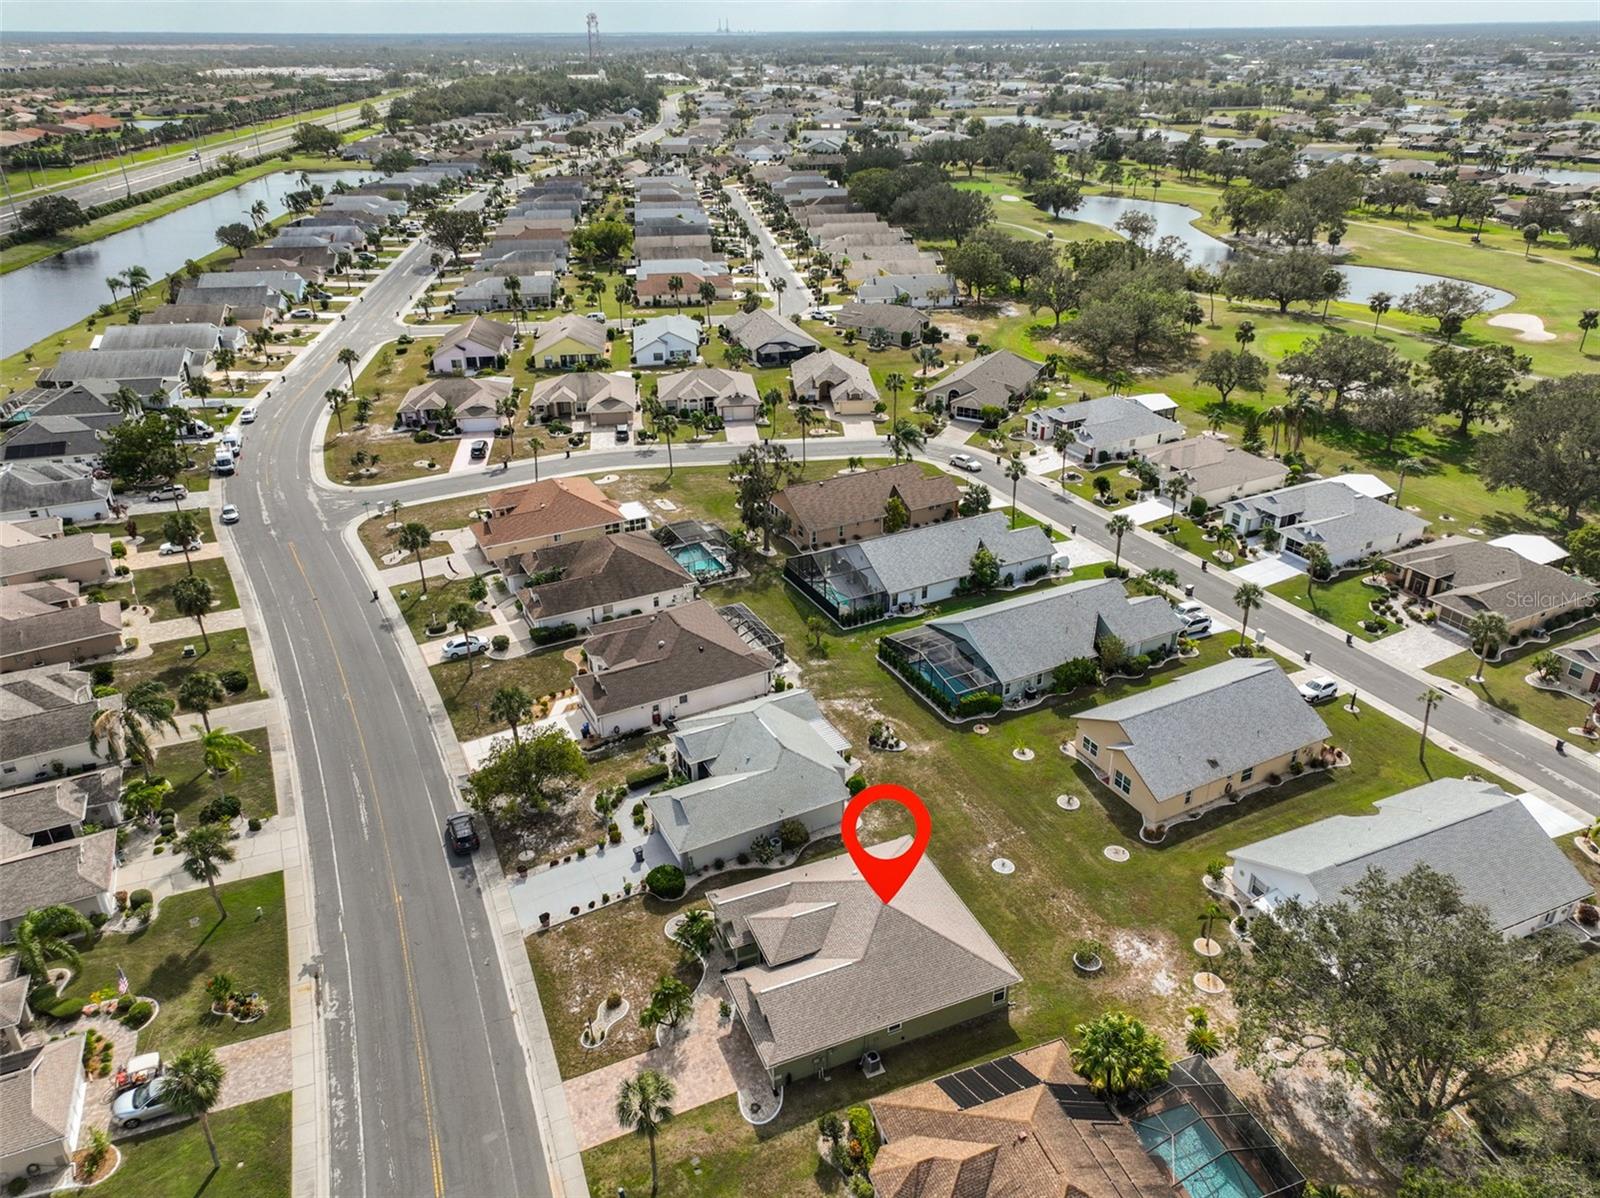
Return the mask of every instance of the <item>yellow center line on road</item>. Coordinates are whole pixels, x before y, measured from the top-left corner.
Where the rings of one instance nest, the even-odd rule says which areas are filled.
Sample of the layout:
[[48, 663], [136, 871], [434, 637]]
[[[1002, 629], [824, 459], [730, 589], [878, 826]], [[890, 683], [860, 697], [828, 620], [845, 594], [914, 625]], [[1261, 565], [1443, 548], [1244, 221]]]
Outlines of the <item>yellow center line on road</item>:
[[386, 869], [391, 889], [403, 961], [406, 994], [416, 1047], [424, 1116], [431, 1158], [435, 1198], [442, 1198], [445, 1188], [441, 1153], [437, 1131], [412, 960], [402, 901], [390, 852], [381, 797], [376, 783], [364, 734], [341, 658], [314, 588], [311, 584], [294, 543], [290, 542], [288, 547], [314, 604], [338, 672], [341, 687], [359, 742], [373, 807], [377, 814]]

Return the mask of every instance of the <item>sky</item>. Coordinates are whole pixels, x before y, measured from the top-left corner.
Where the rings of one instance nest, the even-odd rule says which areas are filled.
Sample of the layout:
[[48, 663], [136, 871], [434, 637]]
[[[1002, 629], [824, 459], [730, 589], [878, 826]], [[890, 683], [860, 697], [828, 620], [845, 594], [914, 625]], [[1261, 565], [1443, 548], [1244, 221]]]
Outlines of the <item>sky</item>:
[[1527, 0], [1511, 6], [1500, 0], [1139, 0], [1092, 4], [1076, 0], [1010, 0], [1003, 4], [956, 0], [303, 0], [219, 0], [85, 0], [70, 4], [40, 0], [0, 0], [0, 38], [7, 32], [375, 33], [485, 32], [583, 34], [585, 13], [595, 11], [604, 33], [711, 33], [725, 17], [735, 32], [1057, 30], [1348, 27], [1505, 22], [1583, 21], [1600, 31], [1600, 9], [1594, 0]]

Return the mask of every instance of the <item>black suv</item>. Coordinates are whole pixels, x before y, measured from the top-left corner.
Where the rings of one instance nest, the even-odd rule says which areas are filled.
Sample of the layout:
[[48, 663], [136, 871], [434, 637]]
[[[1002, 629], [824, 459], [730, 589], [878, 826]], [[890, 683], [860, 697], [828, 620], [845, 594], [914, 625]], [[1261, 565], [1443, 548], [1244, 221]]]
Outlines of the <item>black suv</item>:
[[446, 842], [456, 855], [469, 855], [480, 847], [480, 840], [473, 817], [470, 813], [454, 813], [446, 818], [444, 831]]

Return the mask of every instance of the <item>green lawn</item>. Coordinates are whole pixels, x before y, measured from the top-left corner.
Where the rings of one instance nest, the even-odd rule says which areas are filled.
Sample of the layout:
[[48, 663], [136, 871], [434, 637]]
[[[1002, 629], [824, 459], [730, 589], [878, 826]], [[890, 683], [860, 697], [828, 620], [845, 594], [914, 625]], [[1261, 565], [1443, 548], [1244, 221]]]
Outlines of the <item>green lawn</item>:
[[1244, 563], [1235, 550], [1235, 561], [1223, 562], [1216, 557], [1217, 543], [1204, 539], [1202, 528], [1187, 517], [1179, 515], [1175, 530], [1169, 532], [1169, 520], [1159, 520], [1148, 528], [1157, 532], [1170, 542], [1184, 549], [1207, 562], [1211, 568], [1230, 570]]
[[571, 645], [540, 650], [528, 656], [500, 660], [478, 657], [463, 661], [443, 662], [429, 669], [459, 739], [466, 742], [504, 729], [506, 725], [488, 716], [487, 707], [495, 692], [504, 687], [519, 686], [535, 699], [562, 692], [571, 686], [573, 667], [562, 655]]
[[1358, 571], [1335, 581], [1312, 583], [1308, 576], [1303, 574], [1270, 586], [1269, 592], [1285, 599], [1316, 617], [1364, 640], [1373, 641], [1402, 627], [1382, 616], [1390, 625], [1386, 632], [1374, 635], [1361, 628], [1360, 620], [1379, 618], [1369, 605], [1374, 599], [1386, 598], [1386, 591], [1374, 588], [1362, 582], [1362, 572]]
[[[221, 920], [205, 886], [163, 900], [150, 926], [130, 934], [99, 934], [83, 952], [82, 965], [62, 997], [86, 1002], [92, 992], [116, 984], [119, 965], [127, 974], [133, 994], [155, 997], [162, 1005], [158, 1016], [139, 1033], [138, 1050], [171, 1054], [196, 1045], [222, 1046], [290, 1027], [288, 957], [283, 874], [273, 873], [218, 886], [228, 918]], [[218, 972], [228, 972], [245, 991], [258, 991], [270, 1006], [266, 1016], [252, 1024], [236, 1024], [231, 1018], [212, 1016], [205, 985]]]
[[[228, 695], [227, 703], [245, 702], [266, 697], [256, 673], [246, 630], [236, 629], [210, 634], [209, 652], [197, 631], [193, 639], [164, 642], [155, 645], [150, 656], [122, 660], [114, 664], [116, 686], [125, 693], [146, 679], [155, 679], [163, 683], [174, 696], [185, 677], [194, 670], [203, 670], [218, 674], [230, 669], [243, 669], [250, 678], [250, 686], [242, 692]], [[188, 659], [183, 656], [184, 646], [194, 645], [196, 656]]]
[[[123, 1158], [110, 1190], [121, 1198], [287, 1198], [291, 1191], [291, 1146], [292, 1102], [290, 1093], [286, 1092], [211, 1114], [210, 1122], [223, 1167], [214, 1171], [203, 1133], [196, 1121], [116, 1141]], [[58, 1190], [58, 1198], [79, 1194], [81, 1189]]]
[[1586, 705], [1577, 697], [1539, 689], [1525, 682], [1525, 676], [1533, 671], [1532, 660], [1555, 646], [1595, 633], [1595, 622], [1589, 621], [1575, 628], [1569, 628], [1553, 635], [1549, 643], [1528, 643], [1503, 653], [1500, 661], [1486, 663], [1482, 684], [1467, 681], [1477, 672], [1477, 655], [1467, 650], [1427, 668], [1436, 676], [1466, 685], [1479, 698], [1506, 714], [1528, 722], [1556, 736], [1566, 737], [1568, 728], [1582, 723]]
[[[156, 770], [174, 785], [166, 804], [177, 811], [180, 830], [193, 824], [200, 808], [218, 795], [217, 780], [205, 769], [198, 739], [164, 747], [159, 752]], [[270, 817], [278, 813], [272, 757], [265, 729], [251, 729], [236, 733], [258, 751], [255, 756], [241, 755], [239, 775], [226, 780], [224, 790], [240, 799], [243, 817]], [[179, 717], [181, 726], [194, 721], [194, 716]], [[226, 728], [224, 711], [214, 726]]]
[[[137, 570], [132, 577], [139, 601], [151, 607], [153, 621], [176, 619], [180, 614], [174, 605], [173, 590], [180, 579], [188, 576], [190, 570], [180, 555], [174, 564], [166, 564]], [[223, 559], [215, 558], [193, 562], [193, 576], [205, 579], [211, 586], [215, 600], [212, 611], [218, 612], [239, 607], [238, 597], [226, 563]]]
[[413, 580], [391, 588], [391, 592], [417, 642], [422, 643], [441, 636], [454, 635], [457, 630], [454, 626], [432, 634], [426, 630], [430, 621], [437, 620], [442, 624], [453, 604], [463, 601], [474, 607], [474, 616], [468, 625], [468, 629], [476, 629], [492, 623], [490, 615], [476, 608], [468, 594], [470, 578], [435, 577], [428, 580], [426, 595], [422, 592], [418, 581]]

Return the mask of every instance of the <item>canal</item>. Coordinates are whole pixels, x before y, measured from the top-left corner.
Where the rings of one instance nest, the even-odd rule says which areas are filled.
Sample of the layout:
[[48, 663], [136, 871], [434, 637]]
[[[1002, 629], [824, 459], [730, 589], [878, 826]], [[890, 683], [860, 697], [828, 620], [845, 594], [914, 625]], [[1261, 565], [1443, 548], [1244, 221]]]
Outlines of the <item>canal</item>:
[[[300, 187], [298, 172], [281, 171], [261, 177], [140, 225], [0, 276], [0, 357], [9, 357], [79, 321], [113, 298], [105, 280], [137, 264], [157, 280], [182, 267], [187, 260], [204, 256], [218, 249], [214, 230], [235, 221], [249, 222], [248, 212], [255, 202], [264, 199], [273, 218], [287, 211], [284, 196]], [[346, 169], [311, 173], [311, 181], [331, 190], [336, 182], [355, 184], [372, 173]]]

